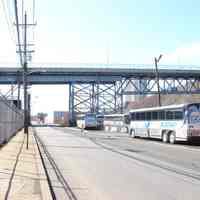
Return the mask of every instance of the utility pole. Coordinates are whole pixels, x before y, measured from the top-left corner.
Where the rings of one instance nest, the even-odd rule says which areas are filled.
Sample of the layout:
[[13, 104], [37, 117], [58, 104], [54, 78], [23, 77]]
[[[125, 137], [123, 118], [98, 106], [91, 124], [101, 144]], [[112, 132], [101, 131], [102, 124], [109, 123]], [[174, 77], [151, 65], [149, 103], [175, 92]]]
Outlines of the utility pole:
[[20, 109], [21, 109], [20, 100], [20, 74], [18, 70], [17, 75], [17, 84], [18, 88], [17, 101], [17, 108]]
[[24, 55], [23, 72], [23, 78], [24, 94], [24, 132], [27, 136], [26, 148], [28, 149], [29, 138], [28, 121], [28, 104], [27, 99], [28, 101], [27, 96], [27, 15], [25, 12], [24, 31]]
[[161, 53], [158, 59], [156, 57], [154, 58], [155, 64], [156, 78], [157, 85], [158, 95], [158, 102], [160, 108], [161, 105], [161, 99], [160, 88], [159, 79], [158, 64], [160, 60], [162, 57]]
[[[18, 32], [19, 32], [19, 26], [25, 27], [24, 28], [24, 40], [22, 45], [19, 38], [18, 43], [17, 45], [19, 49], [17, 52], [18, 53], [21, 55], [23, 54], [23, 59], [22, 59], [20, 55], [21, 60], [23, 60], [22, 65], [23, 71], [23, 79], [24, 95], [23, 93], [24, 99], [24, 134], [28, 135], [27, 136], [26, 148], [28, 149], [29, 141], [29, 132], [28, 128], [29, 124], [28, 119], [29, 119], [28, 104], [28, 95], [27, 90], [28, 80], [27, 82], [28, 74], [28, 55], [26, 54], [34, 53], [34, 50], [27, 50], [27, 47], [32, 46], [34, 46], [34, 44], [27, 44], [27, 30], [28, 26], [34, 26], [37, 24], [28, 24], [27, 21], [27, 15], [25, 11], [24, 19], [24, 23], [19, 24], [17, 20], [17, 22], [16, 24]], [[20, 86], [19, 84], [18, 89], [18, 101], [19, 103], [20, 90], [19, 92]], [[22, 49], [23, 46], [23, 51]], [[19, 83], [20, 85], [20, 80]]]
[[28, 93], [28, 124], [30, 127], [31, 123], [31, 95], [32, 94]]
[[[23, 8], [24, 3], [22, 0], [22, 22], [21, 24], [19, 23], [18, 12], [17, 0], [14, 0], [15, 8], [14, 6], [15, 12], [16, 25], [17, 33], [17, 37], [18, 45], [17, 43], [18, 48], [17, 53], [21, 54], [20, 55], [20, 62], [21, 66], [23, 69], [23, 74], [22, 72], [23, 77], [24, 95], [24, 133], [27, 134], [27, 141], [26, 148], [28, 149], [29, 138], [28, 127], [28, 101], [27, 88], [28, 64], [28, 59], [27, 53], [29, 54], [35, 52], [33, 51], [27, 51], [27, 47], [29, 46], [33, 46], [33, 44], [27, 44], [27, 27], [30, 26], [34, 26], [37, 24], [28, 24], [27, 21], [27, 15], [25, 11], [25, 16], [24, 13], [24, 6]], [[20, 34], [20, 27], [21, 25], [24, 29], [24, 39], [23, 45], [21, 42], [20, 35], [23, 35], [23, 34]], [[19, 107], [20, 89], [20, 80], [18, 80], [18, 105]], [[35, 10], [35, 3], [34, 5], [34, 12]], [[24, 16], [24, 21], [23, 20], [23, 14]], [[34, 21], [34, 17], [33, 15], [33, 19]], [[22, 51], [22, 47], [24, 47], [23, 49]]]

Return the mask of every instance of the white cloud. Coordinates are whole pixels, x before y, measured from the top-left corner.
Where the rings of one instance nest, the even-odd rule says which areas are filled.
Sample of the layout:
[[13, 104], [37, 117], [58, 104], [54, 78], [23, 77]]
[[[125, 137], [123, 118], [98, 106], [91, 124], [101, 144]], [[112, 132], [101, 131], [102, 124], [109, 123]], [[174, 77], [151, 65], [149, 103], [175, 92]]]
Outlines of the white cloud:
[[179, 47], [172, 52], [165, 54], [164, 55], [162, 60], [162, 64], [169, 64], [186, 65], [200, 65], [200, 42], [196, 42], [196, 43], [189, 44], [181, 47]]

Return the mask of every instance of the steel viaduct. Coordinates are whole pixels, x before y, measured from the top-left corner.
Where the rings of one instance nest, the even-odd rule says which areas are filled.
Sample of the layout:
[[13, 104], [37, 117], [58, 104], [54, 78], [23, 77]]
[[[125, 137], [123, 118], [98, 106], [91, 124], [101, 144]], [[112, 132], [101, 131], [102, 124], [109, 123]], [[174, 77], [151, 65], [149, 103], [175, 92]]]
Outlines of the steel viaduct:
[[[76, 113], [93, 112], [101, 112], [106, 113], [123, 112], [123, 100], [125, 95], [136, 95], [157, 94], [157, 85], [155, 71], [153, 68], [146, 68], [126, 66], [121, 67], [119, 66], [115, 67], [111, 66], [98, 66], [75, 67], [59, 68], [29, 68], [28, 75], [28, 85], [43, 84], [69, 84], [69, 109], [72, 122]], [[159, 69], [159, 78], [161, 94], [183, 94], [200, 93], [200, 70], [196, 69], [190, 70], [188, 66], [187, 69], [178, 67], [180, 69], [172, 68], [163, 68]], [[19, 85], [23, 83], [23, 72], [21, 68], [11, 68], [5, 67], [0, 69], [0, 84], [17, 84]]]

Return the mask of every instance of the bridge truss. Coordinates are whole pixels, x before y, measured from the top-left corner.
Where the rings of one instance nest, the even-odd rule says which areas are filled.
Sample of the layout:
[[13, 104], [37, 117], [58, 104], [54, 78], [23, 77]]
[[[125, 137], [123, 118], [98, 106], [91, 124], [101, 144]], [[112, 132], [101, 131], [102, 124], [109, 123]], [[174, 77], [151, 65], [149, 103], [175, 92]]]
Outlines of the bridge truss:
[[[98, 83], [80, 84], [75, 83], [71, 84], [70, 83], [69, 108], [71, 114], [73, 119], [77, 113], [85, 113], [89, 112], [104, 113], [123, 113], [125, 98], [126, 96], [137, 95], [143, 95], [141, 96], [150, 95], [157, 95], [158, 91], [157, 82], [155, 78], [147, 78], [141, 79], [129, 77], [130, 78], [122, 78], [121, 81], [117, 81], [113, 83], [105, 84]], [[177, 94], [200, 94], [200, 78], [190, 78], [186, 79], [180, 78], [167, 78], [163, 79], [160, 79], [159, 83], [160, 87], [160, 92], [162, 95]]]
[[69, 109], [71, 116], [72, 122], [75, 118], [76, 114], [86, 113], [91, 112], [108, 114], [109, 113], [123, 112], [122, 110], [123, 108], [122, 91], [119, 87], [120, 85], [116, 83], [101, 84], [101, 83], [79, 84], [75, 83], [71, 84], [70, 82], [69, 87]]

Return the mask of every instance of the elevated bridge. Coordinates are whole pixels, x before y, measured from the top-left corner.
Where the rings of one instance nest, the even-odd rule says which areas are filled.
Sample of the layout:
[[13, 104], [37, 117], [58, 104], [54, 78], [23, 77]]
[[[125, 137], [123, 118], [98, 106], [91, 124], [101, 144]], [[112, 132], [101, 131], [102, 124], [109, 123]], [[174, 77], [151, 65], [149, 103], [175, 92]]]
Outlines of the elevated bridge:
[[[155, 70], [152, 68], [108, 68], [110, 67], [104, 68], [97, 67], [93, 68], [92, 67], [78, 68], [74, 68], [29, 68], [29, 84], [64, 84], [73, 82], [80, 83], [90, 83], [95, 82], [106, 83], [120, 81], [123, 79], [128, 79], [130, 78], [140, 80], [146, 80], [155, 79]], [[182, 79], [186, 80], [191, 79], [198, 79], [200, 76], [200, 70], [192, 69], [194, 70], [184, 69], [159, 69], [159, 76], [161, 80], [172, 79]], [[18, 81], [22, 82], [23, 78], [22, 77], [22, 69], [18, 68], [0, 68], [0, 84], [17, 84]]]
[[[86, 65], [82, 66], [76, 65], [69, 65], [66, 67], [55, 67], [29, 68], [28, 77], [28, 84], [32, 85], [41, 84], [69, 84], [69, 109], [73, 119], [75, 114], [75, 113], [86, 112], [123, 112], [123, 106], [124, 96], [129, 95], [138, 95], [157, 94], [157, 86], [155, 69], [151, 66], [121, 65]], [[177, 67], [171, 66], [161, 66], [159, 70], [159, 81], [161, 94], [198, 94], [200, 91], [200, 71], [198, 67], [182, 66]], [[0, 70], [0, 84], [17, 84], [19, 85], [23, 83], [23, 72], [21, 68], [14, 68], [2, 67]]]

